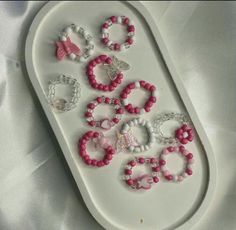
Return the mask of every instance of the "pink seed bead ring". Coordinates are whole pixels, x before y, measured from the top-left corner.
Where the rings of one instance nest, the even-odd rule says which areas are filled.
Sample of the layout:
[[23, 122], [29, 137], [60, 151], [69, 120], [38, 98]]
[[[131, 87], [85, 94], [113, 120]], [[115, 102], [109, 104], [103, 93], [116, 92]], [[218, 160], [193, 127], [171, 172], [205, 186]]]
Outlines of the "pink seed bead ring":
[[[193, 154], [188, 151], [183, 145], [179, 145], [181, 146], [173, 147], [175, 146], [170, 146], [166, 148], [164, 148], [159, 158], [159, 164], [163, 175], [166, 180], [175, 182], [179, 182], [183, 181], [186, 177], [190, 176], [193, 174], [192, 167], [193, 162], [194, 164]], [[170, 154], [174, 154], [172, 153], [178, 153], [184, 157], [186, 162], [186, 164], [185, 168], [182, 172], [177, 175], [172, 174], [167, 168], [166, 165], [166, 155]]]
[[99, 138], [99, 137], [101, 134], [97, 132], [92, 131], [88, 131], [80, 138], [78, 144], [78, 148], [79, 154], [86, 164], [90, 166], [97, 167], [102, 167], [108, 165], [112, 159], [114, 154], [115, 154], [115, 150], [111, 145], [107, 145], [107, 146], [103, 148], [105, 152], [103, 159], [99, 160], [90, 158], [90, 157], [86, 149], [87, 147], [87, 143], [91, 140], [95, 138]]
[[[150, 112], [152, 107], [153, 107], [157, 100], [157, 91], [155, 86], [149, 83], [142, 80], [140, 81], [138, 81], [130, 83], [123, 89], [120, 95], [120, 97], [124, 106], [125, 106], [126, 111], [132, 114], [141, 114], [145, 113]], [[150, 91], [151, 94], [149, 98], [144, 105], [144, 108], [135, 107], [130, 103], [129, 103], [127, 99], [129, 94], [130, 94], [133, 89], [139, 89], [137, 88], [141, 88], [145, 90]]]
[[[156, 138], [162, 143], [167, 144], [178, 144], [180, 143], [185, 145], [189, 142], [193, 141], [194, 137], [194, 133], [192, 128], [190, 127], [188, 123], [189, 121], [186, 115], [178, 113], [171, 112], [169, 113], [164, 113], [157, 116], [153, 122], [154, 133], [156, 134]], [[169, 136], [165, 135], [162, 130], [162, 125], [169, 120], [173, 120], [178, 122], [179, 124], [180, 122], [181, 127], [177, 129], [173, 135]]]
[[86, 73], [89, 80], [90, 85], [95, 89], [106, 92], [110, 91], [110, 92], [115, 90], [116, 87], [121, 83], [123, 79], [123, 75], [120, 71], [118, 72], [117, 73], [113, 80], [112, 79], [109, 85], [107, 85], [97, 82], [96, 77], [94, 74], [94, 68], [99, 64], [109, 64], [109, 65], [113, 63], [113, 59], [110, 57], [106, 55], [100, 55], [98, 56], [92, 60], [91, 60], [87, 66], [87, 68]]
[[[147, 190], [150, 189], [153, 183], [157, 183], [159, 182], [158, 173], [160, 171], [160, 167], [159, 166], [156, 158], [140, 157], [138, 157], [134, 159], [130, 161], [129, 161], [125, 167], [124, 174], [124, 179], [127, 184], [128, 185], [133, 189], [138, 190], [143, 189]], [[138, 177], [132, 179], [131, 176], [133, 173], [132, 169], [136, 166], [140, 165], [144, 165], [142, 164], [147, 164], [152, 169], [152, 173], [151, 175], [147, 174], [144, 174]]]
[[[110, 49], [116, 51], [123, 51], [129, 48], [134, 42], [135, 28], [134, 24], [128, 17], [124, 16], [112, 16], [102, 24], [102, 43]], [[109, 28], [114, 24], [120, 24], [126, 26], [127, 28], [128, 33], [126, 38], [124, 42], [121, 44], [117, 42], [114, 42], [109, 39], [109, 31], [108, 33]]]
[[[103, 96], [99, 96], [94, 100], [90, 102], [87, 106], [87, 110], [85, 114], [86, 119], [89, 125], [93, 127], [99, 127], [105, 130], [107, 130], [111, 129], [114, 125], [118, 124], [121, 119], [124, 112], [124, 111], [121, 107], [121, 103], [119, 99], [115, 98], [111, 98]], [[101, 104], [105, 104], [114, 106], [115, 111], [115, 115], [111, 120], [107, 118], [97, 121], [96, 122], [93, 116], [94, 109]]]

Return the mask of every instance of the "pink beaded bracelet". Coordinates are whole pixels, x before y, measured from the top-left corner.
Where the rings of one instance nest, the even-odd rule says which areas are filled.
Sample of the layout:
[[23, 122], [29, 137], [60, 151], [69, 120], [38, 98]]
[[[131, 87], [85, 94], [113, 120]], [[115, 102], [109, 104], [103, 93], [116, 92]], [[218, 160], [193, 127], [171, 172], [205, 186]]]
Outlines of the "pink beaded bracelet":
[[[142, 80], [136, 82], [130, 83], [123, 89], [120, 95], [122, 102], [125, 107], [126, 111], [132, 114], [142, 114], [148, 112], [150, 112], [152, 106], [156, 103], [157, 99], [157, 91], [155, 86]], [[135, 107], [134, 108], [132, 104], [128, 102], [127, 98], [133, 89], [139, 89], [137, 88], [142, 88], [151, 92], [151, 95], [147, 101], [144, 105], [144, 108]]]
[[[181, 145], [177, 147], [170, 146], [164, 149], [161, 154], [159, 160], [159, 164], [163, 175], [166, 180], [176, 182], [180, 182], [185, 178], [188, 176], [191, 176], [193, 172], [192, 169], [192, 164], [194, 163], [193, 154], [188, 151], [183, 145]], [[174, 154], [172, 153], [178, 153], [184, 157], [186, 161], [186, 165], [184, 170], [180, 173], [177, 175], [173, 175], [166, 167], [166, 155], [170, 154]]]
[[106, 92], [110, 91], [114, 91], [117, 86], [122, 83], [123, 78], [123, 74], [120, 72], [117, 73], [113, 80], [112, 79], [109, 85], [107, 85], [100, 83], [97, 82], [96, 77], [94, 74], [94, 69], [97, 65], [102, 63], [105, 64], [109, 64], [109, 65], [113, 63], [113, 59], [106, 55], [99, 55], [99, 56], [92, 60], [91, 60], [87, 66], [87, 68], [86, 73], [89, 80], [90, 85], [95, 89]]
[[[128, 163], [125, 167], [124, 174], [125, 174], [124, 178], [127, 184], [128, 185], [132, 188], [137, 190], [141, 189], [145, 189], [146, 190], [150, 189], [152, 184], [154, 183], [158, 183], [159, 182], [158, 173], [160, 170], [160, 168], [157, 162], [157, 159], [155, 158], [150, 158], [138, 157], [134, 159], [128, 162]], [[144, 164], [148, 164], [152, 169], [152, 173], [151, 175], [145, 174], [142, 175], [133, 179], [132, 180], [131, 176], [133, 173], [132, 169], [136, 166], [138, 165], [142, 165]]]
[[[102, 24], [102, 43], [110, 49], [112, 50], [119, 51], [123, 51], [127, 49], [134, 43], [135, 27], [133, 24], [133, 23], [128, 17], [122, 16], [112, 16]], [[108, 29], [114, 24], [120, 24], [126, 26], [127, 28], [128, 33], [124, 43], [120, 44], [121, 43], [111, 41], [109, 38], [109, 34]]]
[[80, 138], [78, 144], [78, 148], [79, 154], [86, 164], [90, 166], [97, 167], [102, 167], [109, 164], [112, 159], [114, 154], [115, 154], [115, 149], [110, 145], [109, 144], [101, 148], [103, 148], [105, 152], [103, 159], [99, 160], [90, 158], [90, 157], [86, 149], [87, 147], [87, 143], [91, 140], [96, 139], [94, 138], [99, 138], [100, 134], [97, 132], [92, 131], [88, 131]]
[[[124, 111], [121, 107], [121, 103], [119, 99], [106, 97], [104, 96], [99, 96], [101, 97], [97, 97], [94, 101], [90, 102], [87, 106], [87, 110], [85, 114], [86, 119], [89, 125], [93, 127], [99, 127], [105, 130], [109, 130], [110, 129], [120, 121]], [[115, 110], [115, 116], [110, 120], [107, 118], [97, 121], [96, 122], [93, 116], [94, 109], [100, 104], [102, 104], [102, 103], [114, 106]]]

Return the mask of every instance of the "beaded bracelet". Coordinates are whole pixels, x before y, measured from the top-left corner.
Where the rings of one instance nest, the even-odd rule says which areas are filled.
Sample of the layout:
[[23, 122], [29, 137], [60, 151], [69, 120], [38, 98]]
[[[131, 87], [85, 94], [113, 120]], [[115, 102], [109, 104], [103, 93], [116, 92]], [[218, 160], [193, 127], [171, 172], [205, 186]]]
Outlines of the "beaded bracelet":
[[[194, 163], [193, 154], [188, 151], [183, 145], [181, 145], [177, 147], [170, 146], [164, 149], [161, 154], [159, 160], [159, 164], [163, 175], [166, 180], [176, 182], [180, 182], [185, 178], [188, 176], [191, 176], [193, 172], [192, 169], [192, 164]], [[186, 161], [186, 165], [184, 170], [180, 173], [177, 175], [173, 175], [166, 167], [166, 155], [170, 154], [174, 154], [172, 153], [178, 153], [184, 157]]]
[[[120, 70], [122, 69], [118, 67], [117, 66], [113, 67], [114, 61], [114, 57], [113, 59], [106, 55], [99, 55], [99, 56], [90, 61], [87, 67], [86, 73], [89, 80], [90, 85], [95, 89], [106, 92], [109, 91], [114, 91], [117, 86], [122, 83], [123, 76], [122, 72]], [[100, 64], [103, 63], [103, 65], [105, 68], [108, 75], [111, 79], [111, 81], [109, 85], [101, 84], [103, 83], [98, 83], [95, 78], [96, 77], [94, 74], [94, 68], [99, 64]]]
[[[153, 183], [157, 183], [159, 182], [158, 173], [160, 170], [160, 168], [157, 162], [157, 159], [155, 158], [149, 158], [139, 157], [127, 162], [129, 163], [125, 166], [124, 175], [124, 179], [129, 186], [133, 189], [140, 190], [138, 189], [143, 189], [147, 190], [150, 189]], [[152, 170], [152, 175], [144, 174], [136, 178], [132, 179], [131, 176], [133, 172], [132, 169], [137, 166], [140, 165], [144, 165], [142, 164], [146, 164], [150, 166]]]
[[[87, 106], [87, 111], [85, 114], [85, 116], [89, 125], [93, 127], [99, 127], [103, 129], [108, 130], [110, 129], [121, 120], [122, 115], [124, 112], [125, 111], [121, 108], [121, 104], [119, 99], [106, 97], [104, 96], [99, 96], [101, 97], [97, 97], [94, 101], [90, 102]], [[110, 120], [106, 118], [102, 120], [96, 122], [93, 116], [94, 109], [100, 104], [102, 104], [103, 103], [114, 106], [115, 112], [116, 113], [114, 117]]]
[[[184, 114], [176, 113], [170, 112], [172, 113], [165, 113], [158, 115], [154, 121], [153, 120], [153, 125], [154, 131], [158, 140], [163, 143], [166, 144], [178, 144], [176, 143], [186, 144], [194, 139], [194, 135], [193, 130], [188, 124], [189, 120], [188, 119]], [[167, 136], [162, 132], [161, 127], [162, 126], [164, 122], [169, 121], [169, 120], [173, 120], [179, 122], [181, 125], [181, 127], [175, 131], [175, 136]]]
[[[77, 80], [68, 76], [64, 75], [61, 75], [57, 77], [53, 80], [50, 80], [48, 95], [48, 101], [51, 106], [59, 112], [63, 112], [68, 111], [74, 108], [75, 108], [76, 104], [78, 101], [80, 97], [80, 94], [81, 90], [80, 85]], [[68, 85], [72, 87], [72, 96], [70, 100], [68, 100], [61, 98], [56, 98], [56, 94], [55, 89], [56, 91], [56, 86], [61, 84], [64, 85]]]
[[[74, 24], [71, 24], [65, 28], [59, 37], [60, 41], [56, 42], [57, 49], [56, 54], [58, 60], [62, 60], [63, 59], [67, 56], [72, 60], [74, 60], [80, 62], [84, 62], [93, 54], [94, 50], [94, 44], [92, 40], [93, 39], [92, 37], [85, 29]], [[77, 34], [83, 39], [85, 39], [86, 43], [86, 46], [83, 53], [81, 55], [81, 51], [78, 46], [71, 42], [70, 36], [73, 32]]]
[[97, 132], [92, 131], [88, 131], [79, 139], [78, 146], [79, 154], [86, 164], [90, 166], [97, 167], [102, 167], [108, 165], [112, 159], [114, 154], [115, 154], [115, 150], [111, 145], [103, 146], [105, 147], [99, 146], [102, 148], [103, 148], [105, 153], [103, 159], [99, 160], [94, 158], [90, 158], [90, 157], [86, 149], [87, 149], [87, 143], [95, 138], [99, 138], [100, 134]]
[[[122, 91], [120, 95], [122, 102], [125, 107], [126, 111], [132, 114], [142, 114], [148, 112], [150, 112], [152, 106], [156, 103], [157, 97], [157, 91], [155, 86], [142, 80], [140, 81], [134, 82], [127, 85]], [[144, 108], [135, 107], [134, 108], [132, 104], [128, 102], [127, 98], [133, 89], [139, 89], [137, 88], [142, 88], [151, 92], [151, 95], [147, 101], [144, 106]]]
[[141, 126], [145, 127], [148, 134], [148, 141], [146, 144], [140, 145], [129, 145], [128, 150], [135, 153], [143, 152], [148, 150], [151, 148], [155, 141], [155, 138], [153, 130], [151, 123], [140, 118], [136, 118], [132, 120], [131, 120], [123, 125], [121, 132], [122, 134], [126, 134], [129, 133], [130, 129], [133, 127], [137, 126]]
[[[129, 48], [134, 42], [135, 28], [132, 21], [127, 17], [123, 16], [112, 16], [107, 20], [106, 20], [104, 24], [102, 26], [102, 43], [110, 49], [112, 50], [119, 51], [123, 51]], [[114, 42], [109, 39], [109, 34], [108, 29], [114, 24], [120, 24], [126, 26], [127, 26], [127, 30], [128, 32], [127, 37], [124, 43], [120, 44], [121, 43]]]

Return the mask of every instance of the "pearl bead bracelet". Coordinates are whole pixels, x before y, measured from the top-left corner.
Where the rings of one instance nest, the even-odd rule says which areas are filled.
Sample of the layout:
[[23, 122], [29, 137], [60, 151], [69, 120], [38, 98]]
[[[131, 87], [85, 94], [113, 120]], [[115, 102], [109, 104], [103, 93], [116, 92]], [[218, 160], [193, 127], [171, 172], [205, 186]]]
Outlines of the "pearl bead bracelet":
[[[180, 182], [188, 176], [191, 176], [193, 172], [192, 169], [192, 164], [194, 163], [193, 154], [188, 151], [183, 145], [181, 145], [177, 147], [170, 146], [164, 149], [161, 154], [159, 158], [159, 164], [163, 175], [166, 180], [176, 182]], [[174, 154], [172, 153], [178, 153], [184, 157], [186, 161], [186, 165], [184, 170], [179, 174], [177, 175], [173, 175], [166, 167], [166, 155], [170, 154]]]
[[[189, 121], [187, 117], [183, 114], [170, 112], [171, 113], [164, 113], [157, 116], [153, 122], [153, 125], [154, 131], [159, 142], [166, 144], [178, 144], [176, 143], [186, 144], [192, 141], [194, 137], [193, 129], [187, 124]], [[173, 120], [176, 121], [181, 124], [181, 127], [175, 131], [175, 135], [173, 136], [167, 136], [162, 132], [161, 128], [164, 123], [169, 120]]]
[[[68, 26], [67, 26], [60, 35], [59, 37], [60, 41], [56, 42], [57, 49], [56, 54], [57, 58], [60, 60], [64, 59], [67, 56], [72, 60], [79, 62], [84, 62], [93, 54], [95, 46], [94, 45], [92, 36], [83, 28], [73, 24], [72, 24]], [[86, 43], [86, 46], [83, 53], [81, 53], [81, 51], [79, 47], [73, 43], [71, 41], [70, 36], [73, 32], [77, 34], [83, 39], [85, 39]]]
[[[141, 114], [152, 111], [151, 110], [151, 107], [156, 103], [157, 99], [157, 91], [155, 86], [142, 80], [141, 81], [137, 81], [132, 83], [129, 83], [122, 91], [120, 95], [120, 97], [122, 100], [122, 102], [125, 107], [126, 111], [132, 114]], [[140, 88], [147, 90], [151, 92], [151, 95], [147, 101], [144, 105], [144, 108], [135, 107], [134, 108], [132, 104], [128, 102], [127, 98], [133, 89], [137, 89]]]
[[104, 149], [105, 153], [104, 157], [100, 160], [92, 158], [91, 158], [86, 150], [87, 148], [87, 143], [91, 140], [95, 138], [99, 138], [99, 137], [101, 134], [97, 132], [92, 131], [88, 131], [80, 138], [78, 144], [78, 148], [79, 154], [86, 164], [90, 166], [97, 167], [102, 167], [108, 165], [112, 159], [114, 154], [115, 154], [115, 150], [111, 145], [107, 145], [106, 147], [99, 146]]
[[[56, 79], [50, 81], [48, 93], [48, 101], [51, 106], [59, 112], [63, 112], [68, 111], [74, 108], [80, 97], [81, 90], [80, 85], [77, 80], [68, 76], [64, 75], [59, 75], [61, 76], [56, 77]], [[56, 86], [61, 84], [64, 85], [68, 85], [72, 87], [72, 96], [70, 100], [68, 100], [61, 98], [56, 97]]]
[[[121, 107], [121, 104], [119, 99], [106, 97], [104, 96], [99, 96], [101, 97], [97, 97], [94, 101], [90, 102], [87, 106], [87, 111], [85, 114], [85, 116], [89, 125], [93, 127], [99, 127], [103, 129], [108, 130], [110, 129], [120, 121], [124, 111]], [[102, 120], [96, 122], [93, 116], [94, 109], [100, 104], [102, 104], [102, 103], [114, 106], [116, 115], [110, 120], [106, 118]]]
[[96, 77], [94, 74], [94, 68], [99, 64], [103, 63], [105, 67], [105, 65], [112, 65], [114, 60], [110, 57], [106, 55], [99, 55], [99, 56], [90, 61], [87, 67], [86, 73], [89, 80], [90, 85], [95, 89], [106, 92], [110, 91], [114, 91], [116, 87], [120, 84], [121, 84], [123, 78], [123, 74], [118, 70], [114, 73], [116, 74], [112, 74], [113, 79], [111, 79], [111, 81], [109, 85], [104, 85], [106, 84], [99, 83], [96, 81]]
[[131, 128], [137, 126], [141, 126], [145, 127], [148, 134], [148, 141], [146, 144], [140, 145], [129, 145], [128, 150], [131, 152], [138, 153], [146, 151], [150, 149], [153, 145], [155, 141], [155, 138], [153, 130], [151, 123], [140, 118], [136, 118], [132, 120], [131, 120], [123, 125], [121, 132], [121, 134], [125, 134], [129, 133]]
[[[157, 183], [159, 182], [158, 173], [160, 170], [160, 168], [157, 162], [157, 159], [155, 158], [150, 158], [138, 157], [134, 159], [130, 161], [129, 161], [125, 167], [124, 174], [124, 180], [125, 180], [127, 185], [128, 185], [133, 189], [134, 189], [138, 190], [143, 189], [147, 190], [150, 189], [153, 183]], [[147, 164], [152, 169], [152, 173], [151, 175], [145, 174], [142, 175], [133, 179], [132, 180], [131, 176], [133, 173], [132, 169], [137, 166], [140, 165], [144, 165], [142, 164]]]
[[[123, 51], [129, 48], [134, 42], [135, 28], [132, 21], [127, 17], [123, 16], [112, 16], [107, 20], [106, 20], [104, 24], [102, 26], [102, 43], [110, 49], [116, 51]], [[109, 34], [108, 29], [114, 24], [120, 24], [126, 26], [128, 32], [127, 37], [124, 43], [120, 44], [121, 43], [114, 42], [109, 39]]]

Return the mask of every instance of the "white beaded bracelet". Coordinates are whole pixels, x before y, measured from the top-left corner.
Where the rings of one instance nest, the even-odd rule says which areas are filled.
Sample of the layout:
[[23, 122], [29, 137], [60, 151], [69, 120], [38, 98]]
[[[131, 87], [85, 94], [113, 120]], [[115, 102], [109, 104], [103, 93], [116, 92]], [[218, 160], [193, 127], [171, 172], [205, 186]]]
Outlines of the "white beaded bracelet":
[[[63, 112], [68, 111], [74, 108], [80, 97], [80, 94], [81, 90], [80, 85], [77, 80], [68, 76], [63, 75], [59, 75], [55, 80], [51, 80], [49, 85], [48, 100], [49, 104], [55, 109], [59, 112]], [[67, 100], [63, 98], [58, 98], [57, 99], [55, 89], [56, 91], [56, 86], [61, 84], [66, 85], [70, 85], [72, 88], [72, 95], [70, 100]]]
[[123, 125], [121, 132], [123, 134], [125, 134], [129, 132], [131, 128], [137, 126], [141, 126], [145, 127], [148, 134], [148, 141], [146, 144], [134, 146], [132, 145], [128, 147], [128, 150], [135, 153], [143, 152], [148, 150], [151, 148], [155, 141], [154, 130], [153, 130], [151, 122], [145, 120], [140, 118], [136, 118], [132, 120], [131, 120]]
[[[67, 56], [72, 60], [80, 62], [84, 62], [93, 54], [95, 46], [94, 45], [92, 36], [83, 28], [78, 26], [74, 24], [70, 24], [72, 25], [66, 27], [60, 35], [59, 37], [60, 41], [56, 42], [57, 50], [56, 55], [59, 60], [63, 59]], [[73, 43], [71, 41], [70, 36], [73, 32], [74, 33], [78, 34], [83, 40], [84, 38], [86, 42], [86, 46], [82, 54], [81, 51], [79, 47]]]

